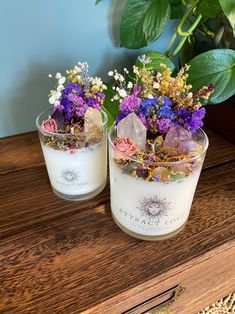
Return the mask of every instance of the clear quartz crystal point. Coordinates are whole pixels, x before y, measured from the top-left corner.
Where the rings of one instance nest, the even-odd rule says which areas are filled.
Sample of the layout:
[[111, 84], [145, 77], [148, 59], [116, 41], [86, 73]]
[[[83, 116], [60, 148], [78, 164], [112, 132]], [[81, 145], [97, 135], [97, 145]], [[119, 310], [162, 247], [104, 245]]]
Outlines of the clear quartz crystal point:
[[91, 108], [88, 108], [85, 114], [84, 119], [84, 131], [85, 133], [88, 132], [94, 128], [94, 126], [100, 127], [102, 124], [102, 116], [100, 111], [96, 109], [89, 107]]
[[146, 135], [147, 131], [146, 128], [141, 121], [137, 116], [135, 113], [130, 113], [130, 114], [119, 122], [117, 126], [117, 136], [120, 138], [126, 137], [130, 138], [135, 145], [140, 149], [145, 149], [146, 143]]
[[100, 111], [91, 107], [87, 109], [87, 110], [84, 117], [84, 131], [86, 134], [86, 140], [89, 142], [98, 142], [102, 137], [102, 127], [101, 129], [102, 123], [102, 115]]

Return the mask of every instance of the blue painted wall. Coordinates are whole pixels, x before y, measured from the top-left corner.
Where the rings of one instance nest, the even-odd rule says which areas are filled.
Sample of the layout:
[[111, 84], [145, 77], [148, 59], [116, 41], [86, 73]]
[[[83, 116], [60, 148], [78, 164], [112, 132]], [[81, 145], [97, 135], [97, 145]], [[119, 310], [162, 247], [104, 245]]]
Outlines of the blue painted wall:
[[48, 78], [48, 73], [55, 73], [71, 67], [76, 64], [78, 60], [89, 62], [91, 73], [100, 75], [104, 80], [108, 78], [106, 74], [109, 69], [127, 67], [133, 62], [140, 51], [152, 49], [163, 51], [168, 43], [173, 24], [172, 23], [157, 43], [152, 44], [148, 48], [137, 51], [128, 50], [118, 47], [118, 32], [120, 20], [120, 13], [126, 0], [103, 0], [97, 7], [94, 0], [0, 0], [0, 137], [27, 132], [35, 129], [35, 118], [42, 111], [48, 108], [48, 92], [53, 87], [53, 81]]

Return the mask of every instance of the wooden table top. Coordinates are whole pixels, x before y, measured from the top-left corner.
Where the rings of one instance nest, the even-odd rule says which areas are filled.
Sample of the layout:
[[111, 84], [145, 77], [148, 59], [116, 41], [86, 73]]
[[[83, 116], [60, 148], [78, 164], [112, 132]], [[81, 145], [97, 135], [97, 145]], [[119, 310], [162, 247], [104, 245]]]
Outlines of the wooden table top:
[[171, 271], [180, 271], [180, 267], [193, 263], [204, 256], [215, 254], [217, 250], [233, 245], [235, 225], [234, 221], [235, 197], [235, 146], [226, 141], [209, 130], [210, 145], [203, 170], [198, 185], [189, 220], [184, 230], [173, 238], [159, 242], [147, 242], [135, 239], [127, 235], [118, 228], [111, 217], [109, 199], [109, 188], [108, 184], [102, 193], [91, 200], [78, 202], [71, 202], [60, 199], [52, 192], [46, 170], [37, 135], [32, 133], [1, 139], [0, 160], [0, 304], [0, 313], [82, 313], [97, 313], [96, 308], [100, 303], [104, 310], [112, 302], [130, 297], [134, 290], [139, 291], [148, 285], [161, 280]]

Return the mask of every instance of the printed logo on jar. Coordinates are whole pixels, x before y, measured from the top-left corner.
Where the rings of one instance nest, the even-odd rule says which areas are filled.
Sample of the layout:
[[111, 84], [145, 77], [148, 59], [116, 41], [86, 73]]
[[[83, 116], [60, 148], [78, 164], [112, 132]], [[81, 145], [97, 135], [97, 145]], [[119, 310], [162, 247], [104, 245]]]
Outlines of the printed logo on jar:
[[145, 197], [141, 200], [139, 201], [140, 205], [136, 208], [141, 212], [142, 215], [152, 220], [154, 220], [158, 222], [163, 218], [169, 215], [168, 214], [168, 213], [171, 208], [171, 203], [166, 200], [166, 198], [161, 199], [157, 196], [152, 196], [154, 197]]
[[64, 170], [63, 171], [61, 177], [67, 182], [71, 183], [74, 182], [78, 181], [79, 177], [79, 175], [77, 171], [73, 169], [66, 169]]

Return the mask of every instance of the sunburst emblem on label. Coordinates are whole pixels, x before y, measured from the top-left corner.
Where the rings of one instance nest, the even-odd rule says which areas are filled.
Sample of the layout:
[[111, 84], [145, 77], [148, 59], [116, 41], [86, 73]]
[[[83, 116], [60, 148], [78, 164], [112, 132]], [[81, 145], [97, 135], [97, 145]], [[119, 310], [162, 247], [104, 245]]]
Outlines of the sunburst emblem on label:
[[150, 220], [151, 219], [155, 220], [159, 222], [164, 216], [168, 216], [168, 212], [170, 209], [171, 202], [167, 202], [166, 198], [162, 199], [158, 198], [158, 196], [154, 196], [152, 197], [145, 197], [141, 200], [140, 201], [140, 205], [138, 208], [141, 212], [143, 216], [147, 216]]
[[62, 177], [65, 181], [69, 182], [73, 182], [77, 181], [79, 177], [78, 172], [72, 169], [67, 169], [62, 172]]

